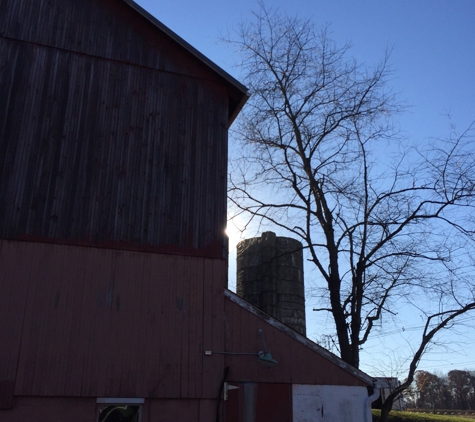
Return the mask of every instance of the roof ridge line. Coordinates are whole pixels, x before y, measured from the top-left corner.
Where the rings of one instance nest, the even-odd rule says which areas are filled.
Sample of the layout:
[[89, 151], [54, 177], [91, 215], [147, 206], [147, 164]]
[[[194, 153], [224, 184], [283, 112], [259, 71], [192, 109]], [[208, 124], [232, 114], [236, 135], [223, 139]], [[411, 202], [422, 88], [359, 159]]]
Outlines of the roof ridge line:
[[201, 61], [238, 89], [247, 95], [248, 89], [240, 82], [219, 66], [182, 38], [134, 1], [132, 0], [121, 0], [145, 18], [151, 23], [167, 35]]
[[369, 385], [373, 386], [376, 380], [372, 377], [342, 360], [342, 359], [326, 349], [284, 324], [280, 321], [269, 315], [228, 289], [224, 289], [224, 295], [232, 301], [250, 312], [256, 316], [262, 319], [281, 331], [285, 333], [299, 342], [327, 359], [336, 365], [362, 380]]

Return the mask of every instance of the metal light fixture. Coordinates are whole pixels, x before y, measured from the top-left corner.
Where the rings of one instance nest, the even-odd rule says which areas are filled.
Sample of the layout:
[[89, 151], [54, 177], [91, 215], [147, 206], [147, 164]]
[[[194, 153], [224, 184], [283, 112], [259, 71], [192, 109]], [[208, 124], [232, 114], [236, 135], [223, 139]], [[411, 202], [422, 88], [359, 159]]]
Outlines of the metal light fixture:
[[269, 353], [271, 352], [264, 352], [260, 351], [262, 352], [258, 352], [258, 358], [259, 362], [266, 364], [270, 366], [274, 366], [277, 365], [278, 362], [271, 357], [273, 356]]
[[259, 334], [261, 337], [263, 343], [264, 349], [263, 353], [262, 351], [258, 352], [258, 360], [263, 363], [273, 366], [277, 365], [277, 361], [273, 359], [270, 353], [267, 348], [264, 338], [263, 333], [261, 329], [259, 329]]
[[248, 352], [250, 353], [244, 352], [233, 352], [217, 351], [205, 350], [204, 353], [205, 355], [210, 356], [213, 354], [237, 355], [253, 355], [258, 357], [258, 361], [268, 366], [275, 366], [278, 362], [272, 358], [272, 356], [267, 348], [264, 338], [263, 333], [261, 329], [259, 329], [259, 334], [262, 340], [264, 348], [264, 351], [259, 351], [256, 353]]

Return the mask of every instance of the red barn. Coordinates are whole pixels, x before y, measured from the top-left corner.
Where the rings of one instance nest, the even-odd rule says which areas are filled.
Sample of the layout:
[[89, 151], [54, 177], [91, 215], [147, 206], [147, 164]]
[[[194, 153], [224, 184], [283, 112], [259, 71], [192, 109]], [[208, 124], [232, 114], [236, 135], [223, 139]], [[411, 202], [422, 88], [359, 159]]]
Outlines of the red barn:
[[[1, 0], [0, 5], [0, 329], [0, 418], [1, 422], [86, 421], [248, 421], [361, 421], [366, 419], [374, 380], [250, 305], [226, 289], [227, 270], [226, 217], [227, 130], [247, 98], [246, 88], [130, 0]], [[279, 365], [269, 368], [270, 359], [258, 359], [257, 351], [267, 352], [263, 338]]]

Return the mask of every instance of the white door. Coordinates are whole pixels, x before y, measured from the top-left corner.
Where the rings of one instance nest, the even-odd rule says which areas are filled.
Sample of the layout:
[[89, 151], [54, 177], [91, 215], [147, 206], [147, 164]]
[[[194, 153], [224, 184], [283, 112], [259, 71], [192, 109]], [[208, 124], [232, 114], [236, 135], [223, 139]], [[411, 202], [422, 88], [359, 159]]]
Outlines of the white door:
[[323, 421], [323, 417], [322, 413], [323, 411], [321, 397], [317, 394], [320, 393], [313, 388], [307, 388], [316, 386], [300, 385], [292, 385], [292, 398], [293, 418], [293, 422], [319, 422]]
[[292, 390], [292, 400], [293, 422], [360, 422], [365, 420], [365, 400], [368, 395], [366, 387], [338, 386], [300, 385], [293, 385]]

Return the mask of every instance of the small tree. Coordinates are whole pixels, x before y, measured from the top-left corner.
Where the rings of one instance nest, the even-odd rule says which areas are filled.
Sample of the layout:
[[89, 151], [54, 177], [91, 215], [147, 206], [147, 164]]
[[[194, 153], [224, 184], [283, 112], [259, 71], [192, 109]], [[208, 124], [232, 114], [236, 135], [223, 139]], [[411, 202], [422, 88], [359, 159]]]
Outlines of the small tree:
[[[386, 422], [395, 400], [398, 396], [412, 384], [416, 373], [417, 367], [424, 352], [435, 336], [438, 332], [452, 325], [454, 320], [459, 316], [471, 310], [475, 310], [475, 301], [466, 305], [453, 310], [448, 310], [432, 315], [428, 317], [423, 331], [419, 346], [418, 346], [410, 363], [409, 368], [408, 375], [405, 381], [391, 392], [382, 406], [381, 411], [380, 422]], [[437, 384], [434, 376], [430, 374], [433, 377], [427, 376], [425, 381]], [[434, 389], [439, 390], [439, 398], [441, 386], [439, 381], [438, 386]], [[436, 391], [432, 391], [434, 397]]]
[[329, 37], [327, 29], [317, 32], [311, 22], [280, 15], [262, 7], [254, 22], [242, 25], [237, 40], [232, 41], [242, 53], [244, 77], [252, 96], [242, 115], [235, 136], [241, 140], [241, 157], [231, 163], [229, 198], [238, 213], [246, 214], [249, 219], [271, 224], [301, 239], [309, 260], [320, 276], [314, 280], [314, 292], [322, 305], [316, 311], [329, 313], [334, 321], [335, 336], [342, 359], [358, 368], [361, 347], [370, 337], [376, 325], [405, 305], [414, 305], [428, 319], [420, 344], [416, 349], [407, 382], [398, 389], [398, 394], [411, 383], [418, 363], [426, 347], [440, 330], [450, 328], [458, 316], [475, 308], [474, 287], [467, 273], [458, 270], [467, 267], [473, 222], [475, 163], [473, 148], [467, 143], [471, 134], [470, 130], [419, 149], [404, 148], [391, 119], [403, 109], [386, 85], [390, 74], [387, 56], [373, 69], [362, 67], [348, 57], [348, 46], [337, 47]]
[[469, 371], [459, 370], [451, 370], [448, 374], [448, 386], [452, 395], [455, 409], [463, 410], [467, 410], [471, 408], [471, 397], [473, 392], [472, 387], [471, 379], [471, 375]]
[[469, 408], [471, 410], [475, 410], [475, 371], [469, 371], [470, 377], [470, 383], [471, 387], [469, 399], [470, 400], [469, 403], [470, 403]]
[[435, 374], [425, 371], [416, 371], [415, 378], [416, 388], [419, 396], [417, 402], [417, 408], [431, 409], [437, 407], [441, 407], [438, 406], [440, 394], [439, 393], [443, 384], [443, 380]]

